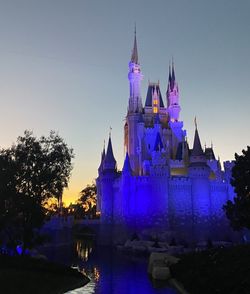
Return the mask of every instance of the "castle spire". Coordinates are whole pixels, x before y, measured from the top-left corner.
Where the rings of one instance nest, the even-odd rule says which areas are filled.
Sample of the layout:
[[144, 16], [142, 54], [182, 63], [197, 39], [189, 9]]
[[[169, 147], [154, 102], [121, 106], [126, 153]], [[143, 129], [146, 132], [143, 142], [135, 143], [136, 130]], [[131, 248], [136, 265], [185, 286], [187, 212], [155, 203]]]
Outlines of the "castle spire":
[[197, 130], [197, 120], [196, 115], [194, 121], [195, 126], [195, 130]]
[[136, 63], [134, 64], [138, 64], [138, 54], [137, 45], [136, 30], [136, 26], [135, 24], [134, 38], [134, 42], [131, 58], [131, 62]]
[[101, 160], [103, 163], [105, 156], [105, 139], [104, 141], [103, 150], [101, 156]]
[[126, 157], [125, 158], [123, 167], [122, 172], [125, 173], [131, 174], [132, 173], [132, 169], [131, 167], [128, 153], [126, 153]]
[[174, 64], [174, 60], [172, 56], [172, 81], [175, 82], [175, 73]]
[[113, 154], [113, 150], [112, 146], [111, 135], [109, 135], [109, 138], [107, 150], [104, 161], [103, 165], [104, 169], [116, 169], [116, 161]]
[[101, 153], [101, 162], [98, 169], [99, 173], [103, 171], [103, 165], [105, 157], [105, 141], [104, 139], [104, 144], [103, 151]]
[[204, 155], [204, 152], [203, 152], [201, 144], [199, 135], [197, 127], [196, 117], [195, 119], [195, 133], [193, 147], [192, 151], [191, 156], [200, 156]]
[[135, 27], [134, 38], [134, 44], [132, 52], [131, 59], [129, 63], [129, 71], [128, 76], [130, 87], [130, 94], [128, 112], [131, 113], [138, 113], [142, 112], [142, 108], [141, 93], [140, 89], [141, 83], [142, 78], [143, 78], [138, 60], [137, 42], [136, 33], [136, 29]]
[[179, 116], [181, 108], [180, 109], [179, 100], [179, 90], [178, 85], [175, 79], [175, 75], [174, 62], [172, 57], [172, 64], [171, 66], [169, 62], [169, 72], [168, 85], [166, 95], [168, 108], [169, 118], [170, 121], [175, 122], [179, 121]]
[[171, 76], [171, 69], [170, 60], [169, 63], [169, 74], [168, 81], [168, 85], [171, 84], [172, 77]]
[[161, 151], [163, 147], [163, 145], [160, 134], [158, 131], [157, 133], [154, 146], [154, 151]]

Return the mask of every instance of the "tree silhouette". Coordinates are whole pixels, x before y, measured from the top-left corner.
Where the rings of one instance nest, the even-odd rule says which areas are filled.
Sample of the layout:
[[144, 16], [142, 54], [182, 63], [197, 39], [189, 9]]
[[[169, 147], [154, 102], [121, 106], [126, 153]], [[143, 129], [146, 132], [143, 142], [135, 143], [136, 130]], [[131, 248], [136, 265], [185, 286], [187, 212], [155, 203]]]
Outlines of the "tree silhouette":
[[73, 150], [71, 150], [59, 135], [52, 131], [48, 137], [36, 138], [32, 132], [25, 131], [23, 136], [18, 137], [17, 142], [11, 148], [0, 150], [0, 223], [2, 242], [8, 240], [13, 244], [22, 242], [24, 248], [32, 245], [34, 238], [34, 229], [40, 227], [43, 223], [45, 215], [45, 210], [42, 204], [47, 200], [54, 197], [59, 200], [62, 195], [63, 189], [68, 186], [68, 183], [72, 166]]
[[232, 170], [232, 178], [231, 183], [234, 188], [236, 195], [233, 201], [227, 201], [226, 205], [223, 206], [224, 212], [225, 210], [226, 215], [229, 220], [231, 225], [234, 230], [240, 230], [244, 228], [250, 229], [250, 148], [248, 145], [247, 150], [242, 150], [242, 155], [235, 154], [235, 165]]
[[78, 214], [78, 218], [80, 216], [84, 217], [85, 216], [93, 218], [96, 217], [96, 213], [97, 195], [97, 189], [95, 184], [93, 183], [92, 185], [88, 185], [80, 192], [80, 196], [78, 200], [77, 201], [77, 206], [76, 213]]

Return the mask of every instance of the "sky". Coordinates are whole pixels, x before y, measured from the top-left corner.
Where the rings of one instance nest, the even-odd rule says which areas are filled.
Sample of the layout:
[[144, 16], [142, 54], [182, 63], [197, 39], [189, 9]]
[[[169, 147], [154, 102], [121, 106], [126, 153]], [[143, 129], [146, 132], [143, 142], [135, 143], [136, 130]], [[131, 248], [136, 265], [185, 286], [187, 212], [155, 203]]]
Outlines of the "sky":
[[250, 1], [246, 0], [194, 0], [153, 0], [125, 0], [0, 0], [0, 147], [10, 147], [26, 129], [32, 130], [36, 136], [49, 135], [50, 130], [56, 130], [74, 150], [74, 166], [68, 189], [64, 193], [64, 203], [74, 202], [82, 189], [96, 178], [104, 140], [108, 140], [109, 130], [112, 126], [112, 138], [114, 154], [118, 163], [118, 168], [122, 168], [124, 158], [123, 143], [123, 126], [128, 102], [129, 86], [127, 76], [134, 35], [134, 25], [136, 21], [139, 59], [144, 77], [142, 84], [142, 98], [144, 102], [148, 81], [160, 81], [161, 92], [165, 97], [169, 60], [174, 56], [176, 75], [180, 92], [181, 115], [188, 137], [188, 142], [192, 147], [194, 130], [194, 117], [197, 116], [198, 128], [203, 145], [213, 143], [215, 154], [222, 160], [233, 160], [235, 152], [239, 153], [250, 144], [250, 33]]

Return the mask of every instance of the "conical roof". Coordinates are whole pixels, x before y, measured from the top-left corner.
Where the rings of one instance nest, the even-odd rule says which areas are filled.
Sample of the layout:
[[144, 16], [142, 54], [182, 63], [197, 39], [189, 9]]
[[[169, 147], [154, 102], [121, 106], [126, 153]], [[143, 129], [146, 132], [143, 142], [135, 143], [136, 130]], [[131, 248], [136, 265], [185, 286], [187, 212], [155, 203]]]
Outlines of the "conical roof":
[[169, 63], [169, 72], [168, 83], [171, 83], [172, 78], [171, 75], [171, 67]]
[[125, 158], [123, 167], [122, 172], [125, 173], [130, 173], [130, 174], [132, 173], [132, 169], [131, 167], [128, 153], [126, 153], [126, 157]]
[[134, 40], [134, 44], [131, 57], [131, 62], [136, 63], [134, 64], [138, 64], [138, 54], [137, 45], [136, 30], [135, 31]]
[[153, 92], [155, 88], [159, 97], [159, 101], [160, 107], [164, 108], [164, 105], [161, 93], [159, 84], [152, 83], [151, 82], [148, 86], [147, 94], [145, 103], [145, 107], [152, 107]]
[[163, 145], [160, 134], [161, 133], [157, 132], [156, 138], [154, 146], [154, 151], [161, 151], [161, 150], [163, 147]]
[[172, 79], [171, 79], [174, 83], [175, 81], [175, 74], [174, 63], [172, 59], [172, 75], [171, 73]]
[[112, 144], [111, 139], [111, 135], [109, 138], [107, 150], [104, 161], [104, 169], [115, 169], [116, 167], [116, 161], [113, 154]]
[[193, 147], [192, 151], [191, 156], [200, 156], [204, 155], [204, 152], [203, 152], [200, 140], [199, 135], [197, 128], [196, 127], [195, 133]]
[[172, 65], [169, 64], [169, 72], [168, 81], [167, 92], [168, 94], [171, 90], [172, 92], [176, 83], [175, 80], [175, 74], [174, 63], [172, 59]]
[[194, 139], [193, 148], [191, 152], [190, 161], [190, 166], [208, 167], [206, 161], [207, 163], [207, 160], [204, 152], [203, 151], [200, 140], [198, 131], [196, 126]]
[[208, 160], [215, 160], [215, 157], [214, 152], [212, 147], [210, 148], [205, 148], [205, 153], [207, 161]]
[[101, 161], [100, 165], [98, 169], [99, 172], [101, 172], [103, 168], [103, 165], [105, 157], [105, 145], [101, 154]]

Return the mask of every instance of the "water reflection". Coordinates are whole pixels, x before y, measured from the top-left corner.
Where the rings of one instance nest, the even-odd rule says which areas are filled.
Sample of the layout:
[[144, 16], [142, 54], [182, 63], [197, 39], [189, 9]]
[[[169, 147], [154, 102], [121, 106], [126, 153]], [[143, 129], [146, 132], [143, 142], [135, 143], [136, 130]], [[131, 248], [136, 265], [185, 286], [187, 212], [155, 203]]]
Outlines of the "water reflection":
[[91, 254], [93, 247], [93, 240], [89, 239], [85, 239], [87, 240], [77, 240], [76, 243], [76, 251], [79, 258], [83, 261], [87, 262], [90, 254]]
[[94, 248], [93, 241], [91, 240], [77, 240], [75, 248], [76, 249], [77, 259], [73, 262], [78, 265], [80, 270], [90, 277], [91, 282], [82, 288], [77, 289], [73, 291], [68, 292], [68, 294], [84, 293], [93, 294], [135, 294], [139, 293], [148, 294], [176, 294], [177, 292], [170, 288], [154, 288], [147, 274], [147, 260], [145, 259], [127, 256], [109, 248]]
[[94, 279], [97, 283], [98, 282], [100, 278], [100, 272], [99, 271], [95, 266], [94, 271]]

